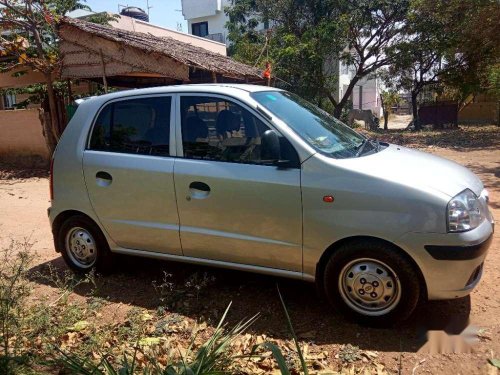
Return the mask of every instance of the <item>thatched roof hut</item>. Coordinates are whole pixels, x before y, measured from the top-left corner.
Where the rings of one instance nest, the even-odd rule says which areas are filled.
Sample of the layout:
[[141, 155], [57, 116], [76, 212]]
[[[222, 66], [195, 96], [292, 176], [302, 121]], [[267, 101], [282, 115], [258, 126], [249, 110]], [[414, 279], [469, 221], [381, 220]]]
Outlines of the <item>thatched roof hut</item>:
[[59, 23], [59, 35], [61, 39], [62, 67], [61, 72], [62, 78], [105, 80], [112, 85], [134, 87], [185, 83], [228, 82], [262, 82], [261, 72], [255, 68], [236, 61], [226, 56], [168, 37], [159, 37], [149, 34], [128, 31], [75, 19], [65, 18]]

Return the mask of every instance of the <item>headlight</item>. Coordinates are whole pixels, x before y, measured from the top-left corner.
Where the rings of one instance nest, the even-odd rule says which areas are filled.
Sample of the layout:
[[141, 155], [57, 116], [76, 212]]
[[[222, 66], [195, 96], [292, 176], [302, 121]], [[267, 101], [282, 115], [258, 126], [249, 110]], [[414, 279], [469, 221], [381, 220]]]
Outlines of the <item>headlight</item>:
[[479, 226], [485, 217], [478, 198], [471, 190], [467, 189], [462, 192], [450, 200], [447, 207], [448, 219], [448, 232], [461, 232], [471, 230]]

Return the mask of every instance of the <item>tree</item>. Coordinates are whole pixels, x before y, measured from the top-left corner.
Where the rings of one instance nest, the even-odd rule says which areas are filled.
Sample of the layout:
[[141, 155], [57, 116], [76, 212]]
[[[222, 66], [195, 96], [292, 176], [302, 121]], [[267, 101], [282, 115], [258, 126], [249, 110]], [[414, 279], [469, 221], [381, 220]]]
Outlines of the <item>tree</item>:
[[424, 88], [429, 85], [437, 83], [437, 78], [440, 71], [442, 60], [440, 51], [435, 47], [430, 38], [425, 35], [418, 35], [398, 45], [393, 64], [389, 67], [388, 72], [385, 76], [390, 78], [386, 82], [388, 87], [394, 90], [403, 90], [410, 93], [413, 119], [413, 125], [418, 131], [421, 127], [418, 115], [418, 98]]
[[[279, 77], [278, 85], [286, 85], [285, 87], [319, 104], [323, 96], [333, 90], [336, 78], [324, 69], [325, 62], [331, 55], [338, 55], [347, 42], [339, 36], [346, 34], [341, 30], [344, 26], [341, 20], [337, 0], [310, 0], [306, 1], [288, 0], [280, 0], [273, 2], [261, 0], [233, 0], [232, 6], [225, 9], [230, 19], [227, 25], [231, 42], [230, 53], [236, 59], [252, 65], [263, 67], [267, 61], [271, 62], [274, 77]], [[258, 30], [262, 24], [271, 26], [265, 33]], [[337, 22], [330, 22], [333, 18]]]
[[486, 86], [489, 67], [499, 61], [498, 53], [500, 40], [497, 30], [497, 21], [500, 16], [500, 4], [495, 0], [481, 0], [470, 2], [455, 0], [413, 0], [408, 13], [408, 25], [404, 38], [392, 48], [393, 59], [386, 76], [391, 78], [387, 81], [388, 85], [397, 89], [408, 91], [411, 95], [414, 128], [418, 130], [421, 126], [418, 115], [419, 96], [425, 87], [433, 85], [461, 104], [465, 103], [466, 99]]
[[[68, 12], [77, 9], [91, 9], [79, 0], [0, 0], [0, 45], [5, 54], [13, 58], [0, 64], [0, 69], [4, 72], [19, 68], [28, 68], [41, 72], [44, 77], [48, 110], [48, 114], [41, 118], [48, 150], [53, 152], [65, 125], [60, 123], [58, 112], [57, 97], [54, 87], [54, 82], [57, 78], [60, 67], [59, 49], [56, 29], [58, 20]], [[92, 21], [106, 22], [110, 19], [105, 15], [97, 15]]]
[[492, 85], [490, 72], [493, 67], [500, 63], [500, 34], [498, 30], [498, 21], [500, 17], [500, 3], [496, 0], [477, 0], [473, 2], [465, 2], [456, 0], [438, 1], [420, 0], [419, 9], [422, 16], [432, 18], [435, 24], [439, 24], [443, 33], [442, 37], [450, 40], [444, 55], [446, 62], [443, 72], [439, 77], [446, 96], [457, 101], [462, 109], [477, 94], [491, 89]]
[[385, 90], [380, 93], [380, 96], [382, 105], [384, 120], [384, 130], [388, 130], [388, 120], [394, 106], [400, 103], [400, 96], [397, 91], [393, 90]]
[[402, 38], [407, 26], [406, 19], [410, 1], [404, 0], [347, 0], [342, 15], [347, 19], [348, 36], [347, 34], [348, 47], [340, 57], [342, 61], [354, 66], [355, 73], [343, 95], [337, 103], [329, 97], [335, 107], [334, 114], [338, 118], [353, 92], [355, 85], [363, 78], [375, 73], [381, 68], [387, 66], [394, 59], [395, 55], [392, 51]]
[[[247, 63], [254, 64], [259, 63], [259, 51], [265, 51], [274, 66], [275, 75], [290, 83], [289, 89], [327, 108], [331, 108], [335, 116], [339, 117], [346, 106], [356, 84], [363, 78], [374, 73], [380, 68], [390, 63], [393, 55], [389, 53], [405, 28], [405, 18], [410, 0], [277, 0], [272, 2], [261, 0], [233, 0], [232, 7], [227, 8], [229, 37], [232, 43], [231, 51], [234, 57]], [[337, 100], [336, 95], [338, 84], [338, 61], [354, 66], [355, 74], [341, 98]], [[259, 24], [268, 22], [271, 27], [270, 38], [265, 39], [265, 35], [256, 31]]]

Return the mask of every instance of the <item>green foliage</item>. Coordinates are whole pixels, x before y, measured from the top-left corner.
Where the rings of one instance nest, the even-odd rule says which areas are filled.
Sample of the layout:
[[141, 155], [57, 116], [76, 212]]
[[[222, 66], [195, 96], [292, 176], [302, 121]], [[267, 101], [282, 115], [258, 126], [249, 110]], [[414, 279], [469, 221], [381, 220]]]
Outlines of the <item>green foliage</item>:
[[307, 365], [306, 364], [303, 353], [300, 347], [297, 336], [295, 333], [292, 323], [292, 322], [285, 304], [284, 300], [278, 287], [277, 288], [278, 294], [283, 308], [287, 323], [288, 329], [292, 337], [298, 354], [304, 375], [308, 375]]
[[145, 366], [140, 366], [137, 360], [140, 345], [137, 345], [131, 359], [124, 353], [120, 364], [116, 366], [109, 361], [106, 355], [102, 355], [100, 361], [96, 364], [77, 355], [59, 350], [60, 356], [58, 362], [74, 374], [85, 375], [89, 374], [102, 375], [134, 374], [140, 371], [144, 374], [153, 375], [179, 375], [202, 374], [221, 374], [228, 373], [233, 360], [230, 351], [230, 347], [234, 340], [256, 320], [257, 315], [245, 321], [240, 322], [230, 329], [226, 329], [224, 322], [231, 306], [230, 303], [211, 336], [201, 345], [196, 347], [195, 343], [198, 333], [196, 327], [192, 333], [192, 338], [188, 349], [185, 354], [180, 354], [178, 359], [169, 359], [168, 364], [160, 364], [157, 358], [160, 354], [154, 351], [146, 355], [147, 359]]
[[[333, 91], [338, 75], [333, 69], [325, 72], [323, 68], [325, 60], [331, 56], [338, 55], [345, 45], [345, 40], [338, 36], [346, 34], [339, 29], [346, 26], [338, 17], [337, 1], [330, 0], [326, 1], [315, 0], [305, 2], [301, 1], [285, 0], [271, 2], [260, 0], [234, 0], [231, 7], [227, 7], [225, 11], [229, 17], [227, 25], [231, 42], [230, 53], [235, 59], [263, 68], [266, 61], [271, 62], [274, 77], [279, 77], [277, 84], [297, 93], [321, 105], [325, 90], [329, 92]], [[256, 31], [258, 24], [268, 24], [271, 28], [264, 32]]]
[[[8, 51], [15, 61], [8, 61], [0, 64], [4, 69], [22, 64], [30, 65], [44, 72], [51, 72], [57, 67], [59, 56], [59, 49], [57, 33], [57, 22], [69, 12], [79, 9], [92, 10], [85, 4], [85, 0], [28, 0], [21, 2], [17, 0], [0, 0], [0, 31], [7, 31], [1, 34], [2, 45], [7, 46]], [[90, 22], [107, 23], [115, 17], [102, 13], [90, 17]]]
[[[285, 349], [275, 341], [265, 341], [258, 345], [254, 345], [259, 339], [246, 332], [258, 316], [238, 322], [231, 328], [225, 323], [231, 304], [226, 309], [217, 325], [211, 329], [205, 322], [192, 325], [184, 317], [177, 314], [163, 313], [155, 317], [149, 310], [134, 308], [130, 310], [125, 321], [117, 322], [113, 319], [108, 323], [102, 320], [104, 313], [109, 314], [109, 310], [99, 310], [108, 303], [97, 297], [93, 277], [83, 278], [51, 267], [30, 274], [31, 260], [30, 244], [14, 244], [1, 251], [0, 276], [0, 323], [4, 329], [0, 333], [0, 373], [8, 375], [48, 374], [59, 373], [106, 375], [173, 375], [249, 373], [248, 368], [259, 369], [258, 363], [266, 363], [266, 368], [273, 367], [272, 357], [282, 374], [308, 373], [308, 364], [292, 324], [291, 319], [279, 289], [278, 293], [295, 350]], [[40, 281], [51, 286], [56, 293], [28, 302], [28, 298], [32, 289], [31, 281]], [[188, 288], [195, 291], [206, 284], [206, 277], [192, 276], [186, 282]], [[77, 288], [82, 296], [83, 286], [90, 290], [86, 303], [65, 298]], [[175, 330], [165, 329], [167, 325]], [[7, 354], [3, 351], [7, 344]]]
[[392, 107], [396, 106], [397, 105], [401, 102], [401, 98], [399, 94], [396, 90], [385, 90], [380, 93], [382, 99], [383, 105], [383, 110], [389, 113], [391, 112]]
[[489, 67], [487, 72], [489, 85], [487, 88], [487, 92], [488, 92], [494, 96], [497, 100], [500, 100], [500, 63], [495, 64]]
[[[238, 323], [233, 328], [228, 330], [224, 322], [230, 309], [231, 303], [226, 309], [219, 323], [211, 335], [198, 347], [195, 343], [198, 333], [195, 327], [192, 333], [192, 338], [188, 350], [183, 354], [179, 354], [178, 358], [169, 357], [167, 363], [160, 363], [161, 353], [156, 350], [146, 353], [141, 350], [141, 342], [146, 343], [145, 339], [139, 340], [134, 351], [130, 356], [124, 353], [119, 363], [115, 364], [110, 361], [108, 355], [102, 354], [100, 360], [95, 363], [84, 357], [55, 348], [59, 355], [56, 362], [76, 375], [131, 375], [139, 373], [146, 375], [176, 375], [207, 374], [230, 374], [235, 357], [230, 354], [231, 344], [256, 320], [257, 316]], [[241, 357], [248, 358], [256, 356], [259, 350], [269, 350], [275, 359], [282, 375], [290, 375], [292, 372], [279, 346], [271, 342], [264, 342], [254, 346], [249, 354]], [[294, 342], [299, 359], [302, 373], [308, 375], [308, 368], [283, 298], [278, 287], [278, 293], [284, 312], [289, 332]], [[353, 362], [360, 359], [359, 348], [348, 346], [345, 352], [346, 361]], [[142, 366], [137, 359], [141, 353], [145, 353], [145, 360]], [[160, 341], [151, 339], [147, 341], [157, 346]]]
[[455, 0], [413, 0], [408, 15], [408, 28], [406, 37], [393, 48], [393, 60], [386, 76], [388, 85], [397, 89], [402, 89], [419, 95], [426, 86], [431, 85], [449, 97], [462, 103], [471, 95], [487, 90], [491, 85], [489, 71], [499, 60], [500, 35], [498, 31], [498, 19], [500, 15], [500, 4], [495, 0], [481, 0], [470, 2]]
[[[361, 1], [341, 0], [312, 0], [308, 1], [290, 0], [282, 0], [271, 2], [260, 0], [233, 0], [232, 7], [227, 7], [229, 38], [233, 43], [230, 51], [234, 57], [249, 64], [263, 66], [264, 61], [270, 61], [273, 67], [273, 75], [283, 80], [288, 84], [277, 83], [282, 86], [333, 112], [338, 118], [348, 104], [355, 85], [358, 81], [390, 62], [391, 56], [390, 52], [406, 26], [405, 19], [410, 0], [365, 0]], [[354, 67], [355, 72], [342, 97], [337, 97], [339, 61]], [[255, 31], [260, 23], [269, 24], [271, 29], [264, 33]]]
[[346, 363], [350, 363], [355, 362], [361, 359], [361, 352], [358, 346], [354, 346], [350, 344], [346, 344], [341, 347], [338, 355], [342, 362]]
[[27, 360], [21, 349], [24, 323], [26, 316], [25, 305], [30, 292], [30, 284], [27, 277], [32, 261], [32, 255], [30, 252], [31, 245], [27, 242], [17, 243], [11, 241], [8, 247], [0, 249], [0, 347], [1, 351], [0, 356], [0, 373], [9, 375], [14, 373], [15, 369], [23, 365]]
[[[271, 2], [262, 0], [232, 0], [232, 6], [227, 8], [229, 37], [232, 43], [230, 51], [236, 59], [262, 68], [265, 61], [271, 61], [274, 75], [289, 83], [277, 82], [278, 86], [282, 86], [333, 112], [338, 118], [347, 105], [355, 84], [362, 78], [386, 69], [386, 83], [391, 89], [413, 92], [416, 99], [425, 87], [432, 85], [449, 97], [463, 102], [469, 96], [479, 92], [496, 89], [494, 67], [499, 63], [500, 34], [497, 29], [500, 16], [500, 5], [497, 0], [481, 0], [470, 2], [455, 0], [333, 0], [321, 1], [279, 0]], [[338, 76], [337, 60], [354, 67], [355, 73], [341, 98], [336, 96]], [[257, 32], [257, 26], [263, 23], [270, 24], [268, 32]]]
[[[47, 114], [41, 117], [42, 127], [49, 153], [52, 154], [66, 125], [66, 116], [61, 112], [62, 103], [57, 104], [57, 94], [54, 88], [54, 83], [61, 64], [60, 58], [59, 41], [57, 30], [58, 21], [69, 12], [76, 9], [90, 9], [80, 0], [0, 0], [0, 41], [1, 45], [0, 52], [0, 71], [4, 72], [20, 68], [28, 67], [39, 72], [43, 75], [47, 92], [45, 96], [46, 102], [42, 102], [42, 107]], [[114, 18], [106, 15], [99, 15], [94, 18], [100, 22], [105, 22], [109, 19]], [[32, 102], [31, 98], [20, 106], [25, 106]]]

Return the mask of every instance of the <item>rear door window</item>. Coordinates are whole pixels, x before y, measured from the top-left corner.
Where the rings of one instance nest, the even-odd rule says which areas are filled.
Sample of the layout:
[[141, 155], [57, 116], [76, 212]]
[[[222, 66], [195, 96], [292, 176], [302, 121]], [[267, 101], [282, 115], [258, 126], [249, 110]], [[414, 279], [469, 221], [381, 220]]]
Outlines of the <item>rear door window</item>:
[[161, 97], [134, 99], [120, 101], [109, 104], [101, 111], [94, 125], [90, 143], [90, 150], [161, 156], [169, 156], [170, 130], [171, 97]]

